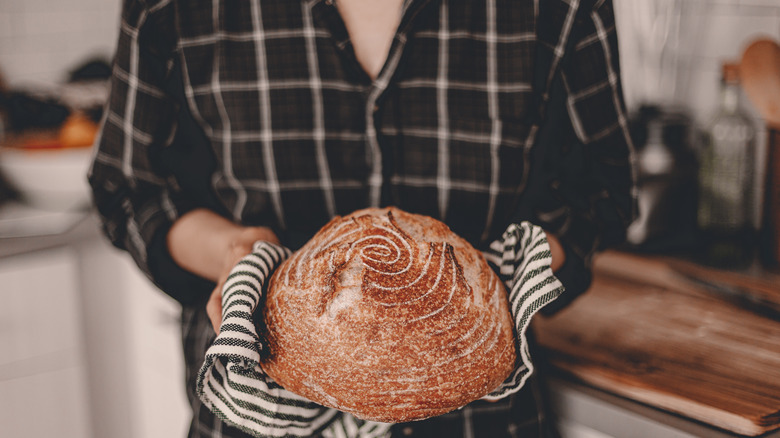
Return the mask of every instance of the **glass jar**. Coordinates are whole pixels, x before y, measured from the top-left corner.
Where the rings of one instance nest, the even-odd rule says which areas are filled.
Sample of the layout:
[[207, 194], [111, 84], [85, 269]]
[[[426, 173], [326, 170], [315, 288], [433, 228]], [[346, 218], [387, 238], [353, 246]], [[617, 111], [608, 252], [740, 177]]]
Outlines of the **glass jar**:
[[701, 235], [702, 262], [721, 267], [742, 267], [752, 263], [755, 243], [755, 228], [753, 224], [755, 129], [750, 119], [740, 106], [739, 68], [737, 64], [725, 63], [723, 67], [719, 108], [706, 130], [705, 141], [700, 157], [699, 182], [699, 196], [697, 220]]

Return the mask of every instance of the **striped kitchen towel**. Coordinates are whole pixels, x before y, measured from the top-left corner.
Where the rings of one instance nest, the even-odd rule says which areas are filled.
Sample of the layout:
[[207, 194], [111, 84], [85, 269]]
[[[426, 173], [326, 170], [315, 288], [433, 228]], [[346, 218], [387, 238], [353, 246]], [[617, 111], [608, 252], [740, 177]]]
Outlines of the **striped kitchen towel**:
[[532, 373], [533, 369], [526, 332], [533, 315], [543, 307], [557, 298], [564, 290], [563, 284], [555, 277], [551, 268], [552, 257], [545, 233], [542, 228], [527, 222], [510, 225], [500, 239], [493, 242], [483, 254], [490, 265], [497, 272], [509, 291], [509, 306], [514, 319], [517, 351], [520, 360], [514, 371], [499, 387], [483, 398], [487, 400], [498, 400], [518, 391]]
[[[390, 424], [361, 420], [347, 413], [321, 406], [282, 388], [264, 373], [260, 366], [261, 342], [256, 331], [253, 315], [259, 304], [265, 281], [277, 266], [291, 254], [288, 249], [265, 242], [259, 242], [254, 245], [253, 252], [240, 261], [232, 271], [223, 288], [223, 318], [219, 334], [207, 353], [197, 380], [197, 393], [205, 405], [224, 421], [256, 437], [306, 437], [321, 433], [323, 437], [369, 438], [390, 436]], [[563, 287], [550, 268], [551, 258], [548, 242], [542, 229], [527, 222], [509, 226], [501, 238], [492, 243], [484, 255], [508, 287], [510, 307], [515, 321], [517, 349], [520, 359], [514, 372], [503, 384], [484, 398], [494, 400], [502, 398], [519, 390], [533, 371], [526, 334], [532, 315], [561, 294]]]

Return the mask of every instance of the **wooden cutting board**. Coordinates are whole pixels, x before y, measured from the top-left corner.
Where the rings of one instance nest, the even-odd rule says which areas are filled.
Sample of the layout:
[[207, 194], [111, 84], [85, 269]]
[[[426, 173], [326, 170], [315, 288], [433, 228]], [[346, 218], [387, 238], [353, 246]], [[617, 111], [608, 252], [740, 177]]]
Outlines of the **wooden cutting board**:
[[590, 291], [552, 318], [537, 317], [534, 322], [534, 330], [541, 346], [546, 349], [553, 366], [564, 373], [605, 390], [718, 427], [744, 435], [755, 436], [780, 427], [780, 320], [738, 306], [740, 302], [725, 295], [713, 293], [687, 277], [692, 275], [753, 293], [752, 302], [780, 306], [780, 275], [749, 276], [711, 270], [688, 263], [662, 258], [649, 258], [607, 251], [594, 261], [594, 281]]

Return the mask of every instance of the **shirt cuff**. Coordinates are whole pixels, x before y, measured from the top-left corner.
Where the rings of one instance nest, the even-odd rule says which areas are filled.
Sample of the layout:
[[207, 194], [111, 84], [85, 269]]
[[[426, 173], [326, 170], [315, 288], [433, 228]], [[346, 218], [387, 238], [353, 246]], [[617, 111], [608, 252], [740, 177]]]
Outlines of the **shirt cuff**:
[[147, 261], [152, 280], [161, 290], [184, 306], [192, 306], [205, 305], [216, 284], [181, 268], [173, 259], [167, 247], [167, 234], [173, 224], [168, 223], [160, 226], [153, 235], [150, 243], [147, 248]]
[[556, 313], [566, 307], [589, 288], [592, 280], [592, 274], [590, 269], [586, 264], [583, 258], [576, 254], [565, 242], [561, 240], [561, 244], [565, 253], [565, 259], [564, 263], [554, 274], [561, 282], [565, 288], [562, 294], [555, 300], [548, 304], [540, 310], [541, 314], [548, 316]]

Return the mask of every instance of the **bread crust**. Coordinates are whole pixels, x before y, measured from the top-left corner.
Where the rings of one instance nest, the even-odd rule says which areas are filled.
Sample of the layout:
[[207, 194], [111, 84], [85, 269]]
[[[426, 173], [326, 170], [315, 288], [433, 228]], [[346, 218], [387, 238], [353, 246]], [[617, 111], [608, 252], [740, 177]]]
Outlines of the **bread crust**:
[[516, 356], [512, 321], [504, 286], [479, 252], [439, 221], [390, 207], [383, 209], [365, 209], [331, 220], [302, 248], [281, 265], [270, 279], [264, 311], [258, 327], [269, 349], [261, 364], [265, 372], [286, 389], [320, 404], [348, 412], [363, 419], [385, 422], [405, 422], [443, 414], [484, 396], [506, 379], [515, 367]]

